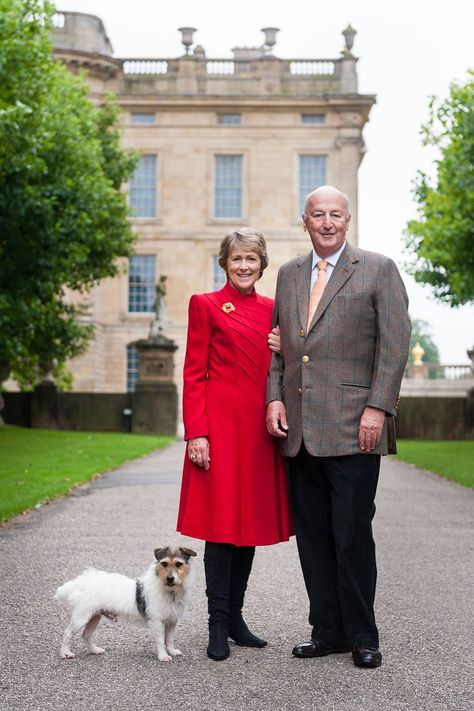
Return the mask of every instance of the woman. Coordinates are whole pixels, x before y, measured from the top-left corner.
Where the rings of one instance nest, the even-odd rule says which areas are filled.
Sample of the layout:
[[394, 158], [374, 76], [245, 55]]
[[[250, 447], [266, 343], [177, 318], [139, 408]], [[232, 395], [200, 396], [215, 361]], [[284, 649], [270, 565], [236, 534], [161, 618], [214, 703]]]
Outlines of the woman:
[[187, 446], [177, 527], [182, 534], [206, 540], [204, 559], [209, 616], [209, 635], [208, 656], [218, 661], [229, 657], [228, 636], [241, 646], [262, 647], [268, 644], [248, 630], [241, 612], [256, 545], [268, 545], [287, 540], [293, 534], [287, 494], [286, 473], [274, 439], [268, 434], [265, 424], [265, 384], [271, 354], [266, 340], [271, 326], [272, 301], [257, 294], [253, 288], [268, 264], [265, 240], [261, 234], [250, 229], [228, 233], [220, 245], [219, 264], [227, 273], [227, 283], [221, 291], [193, 296], [190, 301], [187, 348], [184, 367], [183, 413]]

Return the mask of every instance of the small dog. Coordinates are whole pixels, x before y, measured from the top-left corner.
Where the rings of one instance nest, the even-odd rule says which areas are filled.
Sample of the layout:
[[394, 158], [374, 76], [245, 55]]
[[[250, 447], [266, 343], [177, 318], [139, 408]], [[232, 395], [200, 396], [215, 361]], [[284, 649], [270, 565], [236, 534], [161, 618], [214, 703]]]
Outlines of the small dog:
[[64, 634], [60, 652], [63, 659], [74, 658], [75, 654], [71, 651], [70, 644], [73, 636], [82, 630], [83, 638], [91, 654], [102, 654], [106, 650], [95, 645], [92, 638], [102, 616], [115, 622], [120, 616], [132, 622], [148, 625], [156, 645], [159, 660], [169, 662], [174, 656], [183, 654], [173, 646], [176, 623], [181, 617], [189, 598], [193, 572], [191, 559], [197, 553], [186, 547], [167, 547], [156, 549], [154, 553], [156, 560], [141, 577], [135, 580], [117, 573], [109, 573], [91, 568], [87, 569], [74, 579], [59, 587], [54, 595], [54, 599], [67, 601], [72, 611], [71, 621]]

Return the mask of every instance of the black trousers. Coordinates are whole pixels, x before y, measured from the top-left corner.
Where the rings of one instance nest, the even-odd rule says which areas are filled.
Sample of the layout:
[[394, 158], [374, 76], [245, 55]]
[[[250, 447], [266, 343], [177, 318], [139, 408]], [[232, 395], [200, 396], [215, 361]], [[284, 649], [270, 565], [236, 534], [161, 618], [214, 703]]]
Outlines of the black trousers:
[[312, 638], [328, 641], [349, 640], [353, 645], [378, 647], [379, 642], [374, 613], [374, 601], [377, 575], [374, 543], [371, 524], [375, 511], [375, 498], [380, 466], [380, 455], [366, 454], [332, 457], [312, 457], [303, 445], [296, 457], [288, 458], [290, 494], [299, 555], [310, 604], [309, 621], [313, 628]]

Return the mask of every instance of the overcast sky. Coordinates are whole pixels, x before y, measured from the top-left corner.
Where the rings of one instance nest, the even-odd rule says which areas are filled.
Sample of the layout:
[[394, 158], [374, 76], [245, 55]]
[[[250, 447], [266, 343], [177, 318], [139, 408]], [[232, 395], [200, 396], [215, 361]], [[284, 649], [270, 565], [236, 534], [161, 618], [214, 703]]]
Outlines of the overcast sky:
[[[407, 220], [415, 216], [415, 206], [411, 197], [412, 181], [418, 169], [433, 173], [434, 151], [421, 145], [418, 128], [427, 118], [428, 96], [446, 96], [451, 80], [466, 80], [468, 67], [474, 67], [474, 3], [470, 0], [399, 0], [395, 4], [372, 0], [344, 0], [322, 3], [295, 0], [277, 3], [273, 0], [165, 0], [137, 0], [122, 2], [115, 0], [57, 0], [57, 9], [92, 13], [102, 18], [117, 57], [175, 57], [183, 52], [177, 27], [192, 26], [198, 29], [194, 40], [205, 48], [208, 57], [230, 58], [233, 46], [258, 46], [262, 44], [261, 27], [275, 26], [280, 28], [274, 55], [285, 58], [336, 58], [343, 46], [342, 30], [350, 23], [357, 31], [353, 53], [358, 56], [359, 92], [378, 95], [364, 134], [368, 150], [359, 172], [359, 241], [361, 247], [384, 253], [395, 259], [401, 268], [404, 257], [401, 235]], [[404, 275], [410, 298], [410, 314], [430, 322], [443, 364], [469, 362], [465, 350], [474, 346], [474, 306], [451, 309], [434, 301], [428, 288], [422, 288]]]

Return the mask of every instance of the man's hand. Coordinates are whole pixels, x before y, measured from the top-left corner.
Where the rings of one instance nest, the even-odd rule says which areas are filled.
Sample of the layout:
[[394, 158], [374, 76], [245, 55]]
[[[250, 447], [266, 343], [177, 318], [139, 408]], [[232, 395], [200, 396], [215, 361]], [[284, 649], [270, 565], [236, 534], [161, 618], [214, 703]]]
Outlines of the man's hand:
[[188, 444], [188, 456], [193, 463], [203, 468], [207, 471], [210, 465], [209, 444], [207, 437], [199, 437], [195, 438], [189, 439]]
[[359, 445], [362, 450], [368, 452], [373, 451], [380, 440], [385, 418], [385, 411], [372, 407], [367, 406], [364, 411], [361, 418], [359, 430]]
[[287, 437], [288, 424], [287, 421], [286, 409], [283, 401], [275, 400], [269, 403], [267, 407], [266, 420], [267, 429], [270, 434], [276, 437], [283, 438]]
[[277, 327], [273, 328], [271, 332], [268, 335], [268, 345], [271, 351], [278, 353], [280, 353], [281, 347], [280, 329], [278, 325]]

